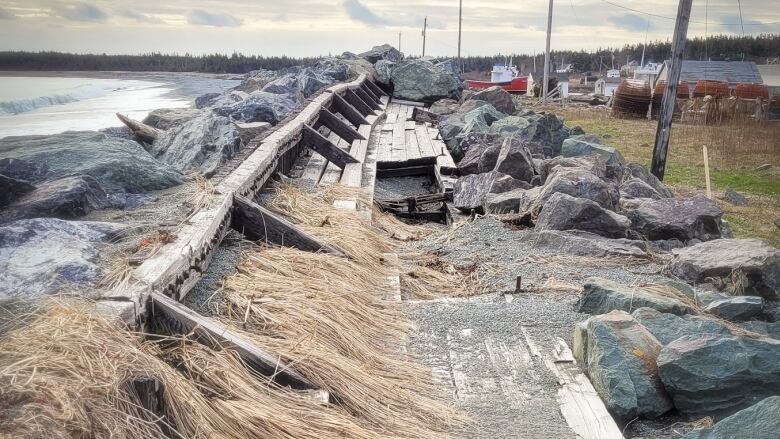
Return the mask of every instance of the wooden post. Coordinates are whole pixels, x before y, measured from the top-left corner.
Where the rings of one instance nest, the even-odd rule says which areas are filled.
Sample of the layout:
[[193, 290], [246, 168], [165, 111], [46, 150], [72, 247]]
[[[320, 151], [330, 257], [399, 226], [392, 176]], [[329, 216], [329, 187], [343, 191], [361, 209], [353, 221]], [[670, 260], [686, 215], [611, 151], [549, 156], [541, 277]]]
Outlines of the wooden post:
[[549, 81], [550, 57], [551, 33], [552, 20], [553, 8], [553, 0], [549, 0], [548, 20], [547, 25], [546, 45], [543, 80], [542, 94], [543, 94], [542, 102], [546, 104], [548, 91]]
[[458, 69], [458, 73], [462, 73], [461, 56], [461, 49], [462, 27], [462, 0], [459, 0], [459, 10], [458, 33], [458, 48], [457, 55]]
[[422, 33], [423, 40], [422, 53], [422, 57], [425, 57], [426, 42], [427, 30], [427, 15], [424, 20], [424, 25]]
[[663, 180], [664, 176], [673, 116], [683, 59], [683, 54], [686, 42], [688, 26], [692, 4], [692, 0], [680, 0], [672, 45], [672, 56], [666, 82], [666, 86], [659, 111], [658, 122], [651, 166], [651, 171], [659, 180]]
[[708, 151], [707, 146], [703, 146], [703, 155], [705, 172], [706, 188], [706, 195], [708, 199], [712, 199], [711, 185], [709, 168], [708, 155]]

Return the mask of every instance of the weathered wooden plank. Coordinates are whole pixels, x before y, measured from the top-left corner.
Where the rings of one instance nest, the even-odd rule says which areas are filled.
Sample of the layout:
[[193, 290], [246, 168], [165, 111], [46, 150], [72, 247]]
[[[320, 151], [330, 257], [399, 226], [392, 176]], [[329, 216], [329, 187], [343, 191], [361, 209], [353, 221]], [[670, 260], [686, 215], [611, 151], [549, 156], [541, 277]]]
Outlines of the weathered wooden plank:
[[387, 273], [386, 283], [382, 289], [381, 300], [400, 302], [402, 300], [400, 278], [400, 264], [398, 255], [395, 253], [383, 253], [381, 256], [381, 264], [387, 268], [388, 275]]
[[[322, 175], [318, 184], [322, 186], [332, 185], [338, 182], [343, 172], [343, 170], [333, 163], [328, 163]], [[348, 151], [349, 149], [349, 144], [334, 133], [329, 133], [328, 139], [341, 150]], [[360, 163], [353, 163], [353, 165], [360, 165]]]
[[328, 161], [323, 156], [316, 152], [312, 151], [312, 154], [308, 161], [300, 178], [302, 180], [314, 185], [318, 184], [328, 163]]
[[419, 107], [414, 107], [412, 114], [412, 120], [418, 122], [435, 124], [439, 121], [440, 117], [439, 115], [423, 109]]
[[351, 187], [360, 187], [362, 181], [363, 167], [365, 160], [368, 144], [368, 138], [371, 133], [371, 126], [367, 125], [362, 125], [359, 130], [364, 136], [366, 140], [356, 140], [353, 144], [350, 153], [355, 157], [361, 161], [361, 163], [351, 164], [346, 165], [342, 174], [340, 182], [343, 185]]
[[363, 124], [368, 124], [367, 120], [364, 118], [363, 114], [354, 107], [341, 96], [336, 94], [332, 102], [336, 111], [343, 115], [347, 120], [355, 126], [358, 127]]
[[428, 156], [412, 159], [401, 162], [391, 161], [379, 161], [378, 166], [379, 169], [404, 168], [412, 166], [426, 166], [433, 167], [436, 163], [436, 157]]
[[366, 92], [366, 93], [379, 107], [379, 109], [382, 109], [381, 102], [379, 96], [365, 83], [369, 81], [365, 81], [360, 87], [361, 89]]
[[236, 332], [231, 330], [224, 325], [212, 319], [203, 316], [188, 308], [182, 304], [164, 295], [157, 293], [152, 293], [152, 299], [154, 318], [168, 320], [165, 325], [169, 327], [175, 322], [183, 334], [194, 334], [198, 341], [213, 348], [226, 348], [235, 351], [245, 363], [261, 374], [273, 376], [277, 381], [300, 388], [310, 389], [315, 387], [311, 381], [290, 366], [278, 356], [266, 351]]
[[391, 151], [391, 161], [403, 161], [407, 160], [407, 152], [405, 128], [405, 119], [402, 117], [398, 117], [393, 127], [393, 133]]
[[414, 166], [395, 168], [381, 168], [377, 169], [377, 175], [379, 178], [402, 177], [428, 175], [432, 175], [434, 169], [429, 165], [424, 166]]
[[354, 129], [325, 108], [321, 108], [318, 121], [345, 140], [350, 144], [356, 140], [360, 139], [365, 140], [365, 138]]
[[[424, 107], [424, 103], [420, 102], [413, 101], [401, 99], [393, 99], [393, 102], [401, 106], [408, 107]], [[406, 111], [405, 109], [404, 112]]]
[[425, 157], [434, 157], [438, 155], [435, 151], [431, 140], [427, 131], [427, 128], [423, 125], [415, 125], [415, 134], [421, 151], [421, 155]]
[[261, 206], [249, 199], [236, 195], [233, 210], [231, 227], [244, 235], [251, 240], [263, 242], [281, 246], [293, 247], [305, 251], [315, 252], [322, 251], [343, 256], [341, 251], [309, 234], [294, 224]]
[[357, 163], [358, 161], [347, 152], [341, 149], [310, 126], [305, 124], [302, 140], [306, 146], [317, 152], [340, 168], [343, 168], [348, 163]]
[[405, 140], [406, 148], [406, 153], [407, 159], [417, 159], [422, 157], [420, 149], [415, 133], [414, 129], [406, 129], [405, 132], [406, 142]]
[[388, 97], [387, 93], [383, 90], [371, 80], [366, 80], [365, 83], [368, 87], [372, 89], [376, 95], [380, 97], [380, 99], [383, 97]]
[[381, 111], [382, 109], [373, 99], [363, 88], [356, 88], [353, 92], [364, 102], [374, 111]]
[[365, 102], [355, 92], [351, 90], [344, 91], [343, 97], [349, 104], [360, 112], [363, 116], [367, 116], [374, 113], [373, 109]]

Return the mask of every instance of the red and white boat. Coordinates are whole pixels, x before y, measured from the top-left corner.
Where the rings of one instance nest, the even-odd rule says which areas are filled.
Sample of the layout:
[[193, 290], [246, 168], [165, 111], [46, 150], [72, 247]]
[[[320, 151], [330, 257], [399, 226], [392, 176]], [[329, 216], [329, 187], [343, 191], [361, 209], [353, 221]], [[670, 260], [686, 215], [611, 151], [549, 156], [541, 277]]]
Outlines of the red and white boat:
[[484, 89], [495, 86], [499, 86], [511, 93], [526, 93], [528, 85], [528, 76], [519, 76], [519, 72], [510, 62], [509, 65], [495, 65], [491, 73], [491, 81], [466, 80], [467, 87], [471, 89]]

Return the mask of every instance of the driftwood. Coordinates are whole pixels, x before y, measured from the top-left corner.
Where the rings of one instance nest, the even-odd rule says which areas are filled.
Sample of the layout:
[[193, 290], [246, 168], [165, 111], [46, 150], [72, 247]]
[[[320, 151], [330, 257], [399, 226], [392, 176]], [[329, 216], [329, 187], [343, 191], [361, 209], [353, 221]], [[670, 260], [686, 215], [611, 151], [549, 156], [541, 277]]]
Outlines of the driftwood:
[[192, 334], [198, 342], [215, 349], [227, 348], [236, 352], [246, 364], [259, 373], [272, 376], [281, 384], [304, 389], [311, 389], [315, 388], [314, 384], [305, 377], [288, 365], [279, 357], [262, 349], [238, 333], [231, 330], [219, 322], [201, 315], [182, 304], [164, 295], [157, 293], [152, 293], [153, 317], [154, 321], [161, 320], [159, 324], [169, 329], [174, 328], [176, 333], [187, 334]]
[[120, 121], [133, 131], [134, 135], [144, 142], [150, 144], [160, 135], [162, 131], [143, 123], [132, 119], [117, 112], [116, 115]]
[[251, 240], [271, 243], [276, 245], [292, 247], [305, 251], [317, 252], [323, 251], [343, 257], [342, 252], [312, 236], [295, 225], [248, 199], [240, 196], [235, 196], [231, 226]]

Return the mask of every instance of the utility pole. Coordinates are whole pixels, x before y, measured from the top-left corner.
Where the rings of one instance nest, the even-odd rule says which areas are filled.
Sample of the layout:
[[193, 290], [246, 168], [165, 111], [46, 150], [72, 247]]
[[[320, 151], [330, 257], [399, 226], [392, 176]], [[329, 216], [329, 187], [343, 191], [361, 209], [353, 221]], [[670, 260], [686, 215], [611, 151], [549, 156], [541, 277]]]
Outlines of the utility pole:
[[423, 40], [422, 53], [422, 57], [425, 57], [426, 40], [427, 28], [427, 15], [424, 20], [424, 25], [422, 33]]
[[401, 49], [402, 33], [402, 32], [399, 31], [398, 38], [398, 50], [400, 53]]
[[676, 101], [678, 87], [687, 35], [687, 31], [691, 12], [692, 0], [680, 0], [675, 26], [672, 44], [672, 55], [668, 74], [666, 80], [666, 85], [661, 104], [651, 166], [651, 171], [659, 180], [663, 181], [672, 123], [672, 118]]
[[461, 60], [461, 50], [462, 28], [462, 0], [459, 0], [459, 12], [458, 43], [458, 49], [457, 53], [458, 65], [459, 71], [462, 71]]
[[553, 0], [549, 0], [549, 6], [547, 28], [546, 44], [543, 81], [543, 95], [542, 102], [546, 104], [548, 91], [549, 81], [550, 55], [551, 31], [552, 22], [553, 4]]

